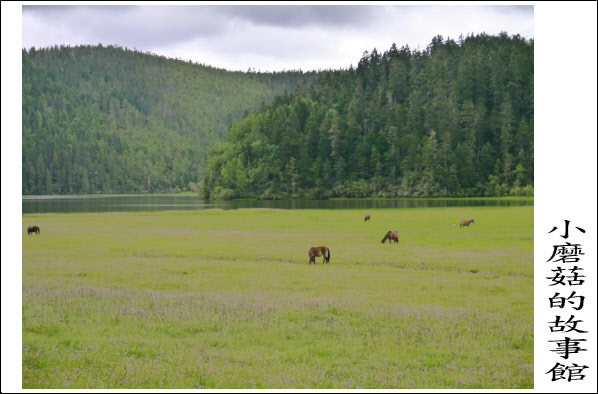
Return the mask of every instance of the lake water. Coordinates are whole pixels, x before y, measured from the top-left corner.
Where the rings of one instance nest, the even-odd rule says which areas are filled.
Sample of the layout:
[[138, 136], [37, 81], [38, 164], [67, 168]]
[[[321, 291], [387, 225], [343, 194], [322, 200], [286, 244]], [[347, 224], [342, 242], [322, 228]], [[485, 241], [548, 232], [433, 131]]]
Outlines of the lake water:
[[200, 200], [197, 195], [186, 194], [164, 195], [112, 195], [22, 196], [22, 213], [61, 213], [84, 212], [139, 211], [191, 210], [257, 208], [292, 209], [361, 209], [394, 208], [449, 207], [480, 206], [533, 206], [533, 199], [514, 200], [496, 199], [358, 199], [336, 200], [292, 200], [270, 201], [246, 200], [224, 201], [210, 201]]

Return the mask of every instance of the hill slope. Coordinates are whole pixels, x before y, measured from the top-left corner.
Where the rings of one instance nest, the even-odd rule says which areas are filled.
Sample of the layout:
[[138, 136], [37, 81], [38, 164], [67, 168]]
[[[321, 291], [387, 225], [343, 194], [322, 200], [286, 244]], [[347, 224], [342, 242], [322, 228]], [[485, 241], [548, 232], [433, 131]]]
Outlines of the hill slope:
[[502, 33], [498, 36], [481, 35], [461, 37], [458, 42], [437, 36], [424, 51], [411, 51], [408, 47], [398, 48], [394, 45], [384, 53], [366, 51], [355, 69], [329, 72], [308, 87], [300, 87], [289, 96], [277, 98], [273, 104], [250, 114], [242, 120], [233, 124], [225, 142], [212, 149], [201, 181], [201, 196], [208, 198], [252, 198], [274, 199], [294, 197], [312, 198], [390, 196], [492, 196], [533, 194], [533, 98], [534, 42]]
[[231, 122], [264, 103], [268, 103], [276, 96], [292, 90], [299, 84], [313, 80], [317, 73], [294, 71], [276, 73], [234, 72], [111, 46], [105, 47], [100, 45], [23, 50], [22, 56], [23, 120], [23, 194], [162, 192], [188, 189], [189, 184], [198, 181], [199, 167], [206, 157], [208, 145], [224, 138]]

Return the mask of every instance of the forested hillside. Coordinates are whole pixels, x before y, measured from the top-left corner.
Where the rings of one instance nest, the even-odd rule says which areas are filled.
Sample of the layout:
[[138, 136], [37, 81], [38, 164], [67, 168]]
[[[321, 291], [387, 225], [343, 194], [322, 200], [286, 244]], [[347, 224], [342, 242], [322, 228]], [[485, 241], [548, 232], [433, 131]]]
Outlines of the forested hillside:
[[271, 102], [274, 97], [291, 91], [299, 84], [308, 83], [316, 77], [316, 72], [293, 71], [272, 73], [246, 72], [231, 72], [207, 66], [116, 47], [99, 45], [22, 50], [22, 122], [22, 194], [37, 194], [163, 192], [185, 190], [199, 179], [199, 167], [206, 157], [209, 144], [223, 139], [231, 123], [247, 112]]
[[534, 170], [533, 141], [534, 107], [534, 42], [502, 33], [496, 37], [484, 34], [461, 37], [456, 41], [438, 36], [422, 51], [394, 45], [386, 52], [366, 51], [356, 67], [327, 73], [309, 86], [303, 86], [233, 123], [224, 142], [212, 147], [201, 181], [201, 195], [206, 198], [254, 198], [275, 199], [293, 197], [313, 198], [387, 196], [483, 196], [532, 195]]

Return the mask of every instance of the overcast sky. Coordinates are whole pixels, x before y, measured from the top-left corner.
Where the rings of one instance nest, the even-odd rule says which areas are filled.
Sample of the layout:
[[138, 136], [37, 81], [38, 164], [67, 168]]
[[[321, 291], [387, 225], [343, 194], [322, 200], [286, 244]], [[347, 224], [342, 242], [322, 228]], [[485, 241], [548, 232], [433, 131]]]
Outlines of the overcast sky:
[[521, 5], [393, 5], [387, 3], [379, 5], [296, 5], [71, 5], [24, 5], [22, 9], [22, 47], [29, 49], [64, 44], [116, 45], [227, 69], [245, 71], [249, 68], [264, 71], [289, 70], [338, 69], [356, 65], [365, 50], [384, 52], [395, 42], [399, 47], [407, 44], [412, 49], [424, 49], [435, 35], [457, 39], [461, 34], [480, 33], [497, 34], [505, 30], [509, 35], [518, 34], [526, 38], [534, 38], [534, 7]]

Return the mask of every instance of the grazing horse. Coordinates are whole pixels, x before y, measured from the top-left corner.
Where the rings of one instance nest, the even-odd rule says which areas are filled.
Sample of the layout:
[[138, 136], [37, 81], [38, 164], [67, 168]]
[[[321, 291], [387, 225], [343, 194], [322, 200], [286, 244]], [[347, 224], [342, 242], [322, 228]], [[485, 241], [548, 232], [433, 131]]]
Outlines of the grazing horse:
[[465, 226], [469, 227], [470, 224], [473, 223], [475, 224], [474, 219], [464, 219], [460, 221], [460, 228]]
[[328, 247], [324, 246], [321, 246], [317, 247], [313, 247], [310, 249], [308, 254], [310, 259], [309, 264], [314, 263], [314, 266], [316, 263], [314, 258], [319, 257], [323, 256], [324, 260], [323, 259], [323, 264], [325, 263], [329, 263], [330, 257], [330, 251]]
[[369, 215], [365, 215], [365, 217], [364, 221], [370, 221], [371, 215], [367, 214]]
[[386, 235], [384, 237], [381, 242], [384, 243], [388, 239], [390, 239], [390, 243], [394, 242], [397, 243], [399, 242], [399, 236], [398, 231], [394, 230], [392, 231], [388, 231]]
[[28, 227], [28, 235], [32, 235], [30, 234], [35, 233], [36, 235], [40, 234], [40, 229], [37, 225], [33, 225]]

